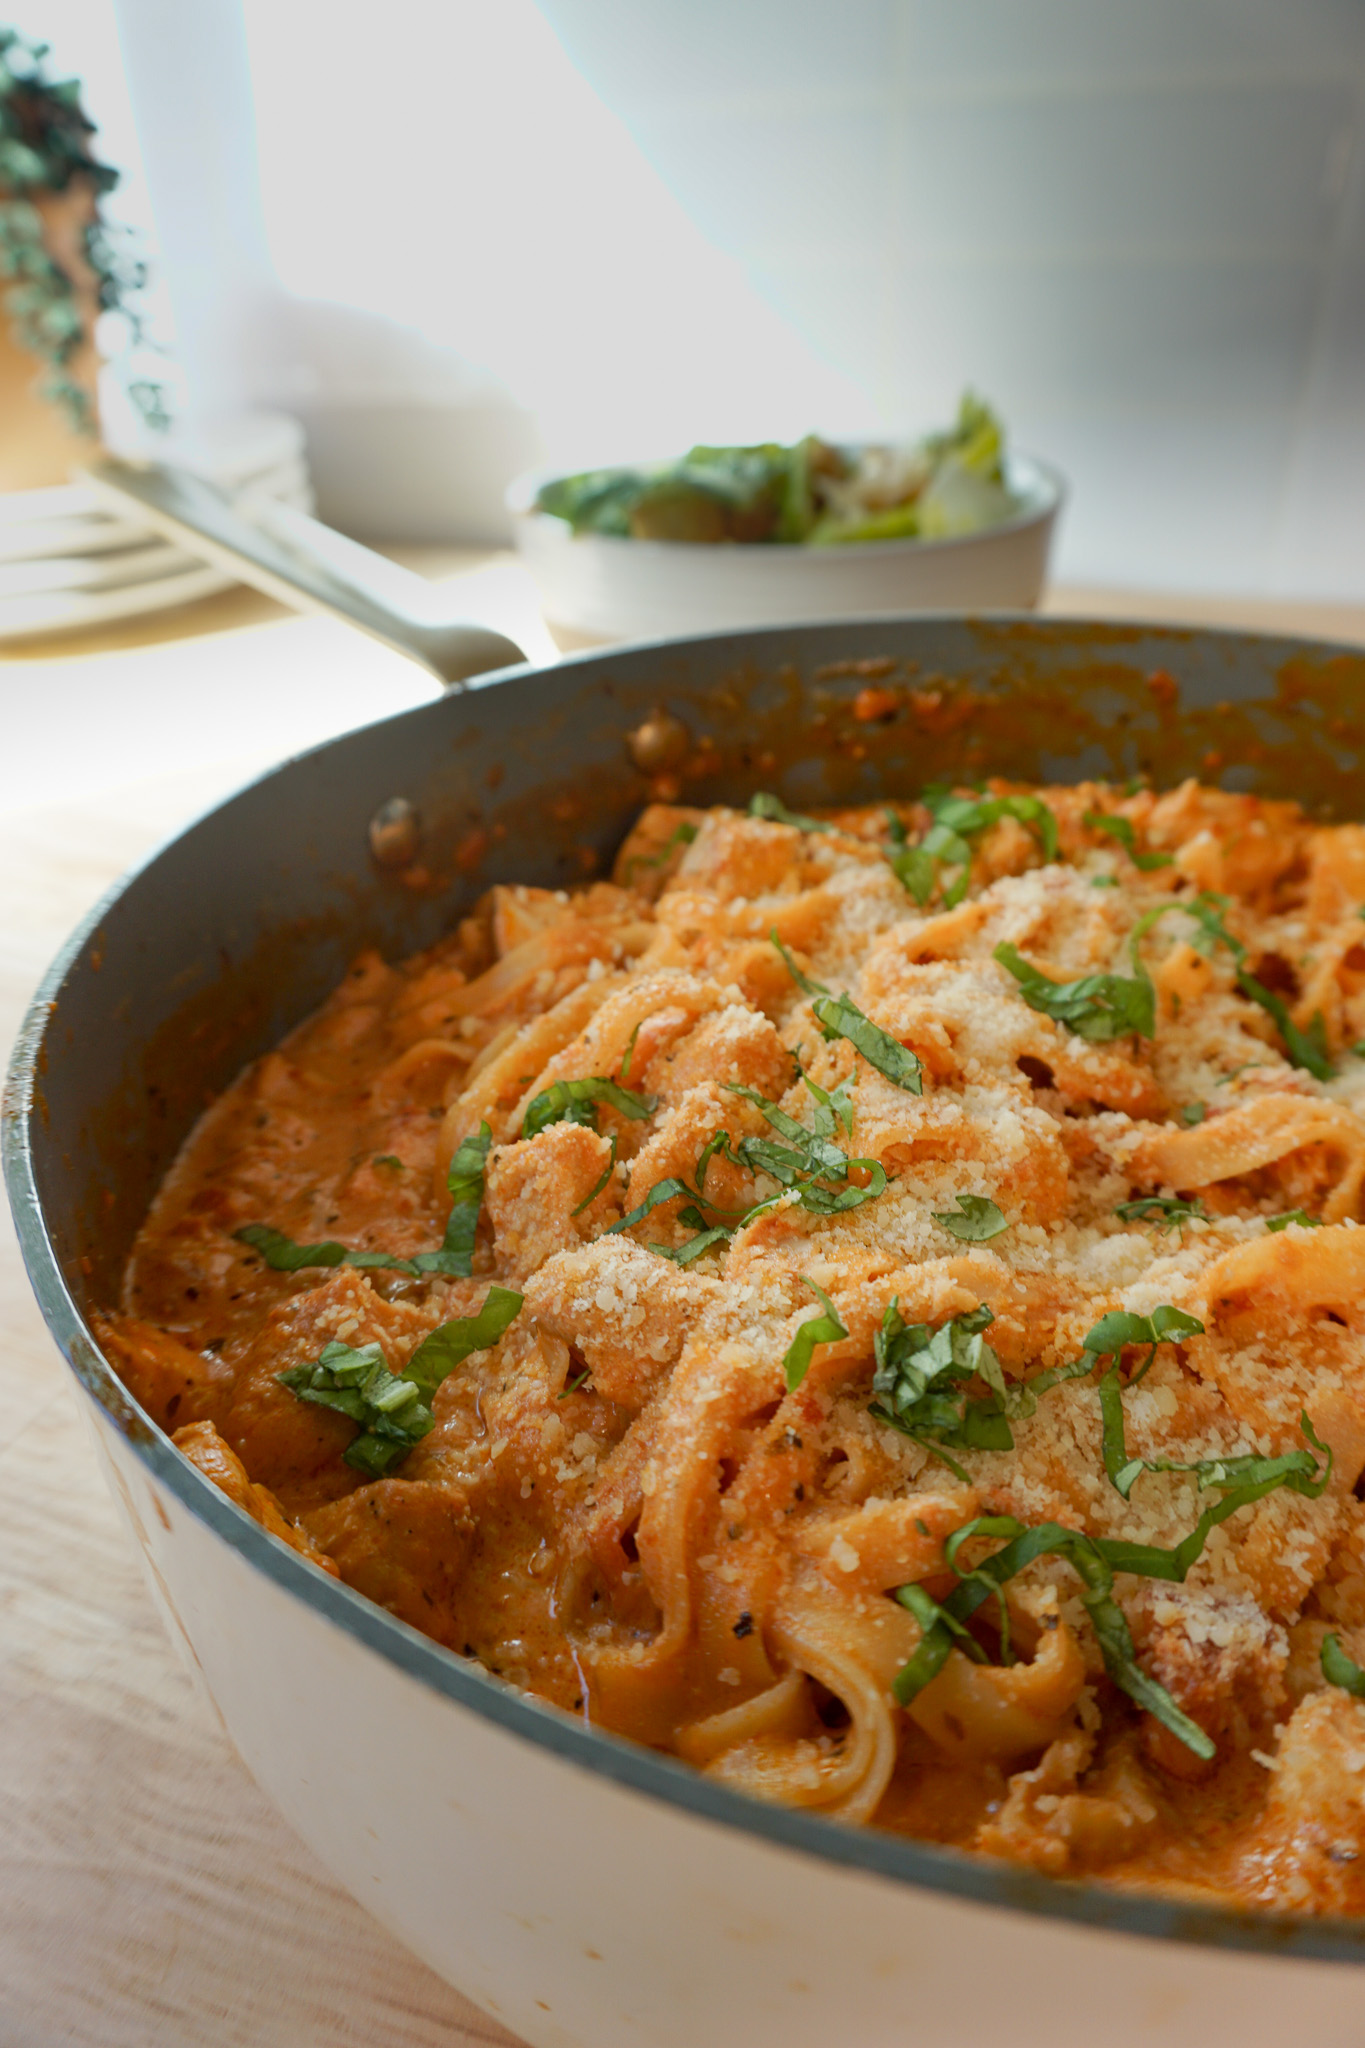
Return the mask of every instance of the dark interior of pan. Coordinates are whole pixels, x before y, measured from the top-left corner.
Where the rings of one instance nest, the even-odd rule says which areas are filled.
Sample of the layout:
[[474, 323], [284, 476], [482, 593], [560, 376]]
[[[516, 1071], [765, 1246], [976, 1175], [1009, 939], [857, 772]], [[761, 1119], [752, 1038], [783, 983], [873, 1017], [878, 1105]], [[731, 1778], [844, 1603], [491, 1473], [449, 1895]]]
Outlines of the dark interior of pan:
[[[522, 671], [347, 735], [279, 767], [184, 833], [109, 901], [45, 990], [52, 1007], [32, 1030], [32, 1171], [48, 1234], [78, 1307], [115, 1300], [119, 1269], [155, 1186], [196, 1117], [231, 1077], [319, 1003], [363, 945], [397, 958], [436, 940], [495, 879], [561, 888], [604, 873], [632, 817], [648, 800], [746, 802], [755, 789], [774, 789], [794, 808], [915, 793], [928, 779], [1130, 777], [1146, 773], [1163, 785], [1193, 774], [1228, 788], [1296, 797], [1321, 815], [1365, 814], [1365, 654], [1326, 646], [1231, 634], [1001, 618], [977, 620], [922, 618], [731, 634], [588, 654], [548, 671]], [[17, 1066], [8, 1115], [19, 1115], [30, 1090]]]

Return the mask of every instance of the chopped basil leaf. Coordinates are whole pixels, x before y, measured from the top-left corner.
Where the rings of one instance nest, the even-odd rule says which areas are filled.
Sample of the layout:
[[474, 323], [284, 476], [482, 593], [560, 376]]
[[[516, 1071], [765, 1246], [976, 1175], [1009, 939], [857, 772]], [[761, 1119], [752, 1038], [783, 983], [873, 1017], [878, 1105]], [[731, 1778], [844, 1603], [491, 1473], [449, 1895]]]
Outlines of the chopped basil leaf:
[[1332, 1079], [1335, 1070], [1328, 1049], [1325, 1024], [1321, 1012], [1315, 1012], [1307, 1031], [1296, 1025], [1290, 1018], [1286, 1002], [1245, 970], [1239, 967], [1236, 979], [1241, 990], [1270, 1015], [1281, 1035], [1292, 1063], [1322, 1081]]
[[653, 854], [636, 854], [627, 861], [624, 871], [625, 884], [629, 887], [635, 870], [640, 866], [654, 867], [663, 865], [675, 848], [681, 844], [689, 844], [696, 839], [699, 827], [689, 821], [684, 820], [679, 823], [664, 844]]
[[1309, 1214], [1301, 1208], [1265, 1219], [1268, 1232], [1279, 1232], [1294, 1224], [1306, 1228], [1315, 1228], [1322, 1227], [1322, 1219]]
[[406, 1258], [377, 1251], [352, 1248], [333, 1240], [302, 1246], [284, 1233], [267, 1225], [249, 1224], [233, 1232], [234, 1238], [250, 1246], [272, 1270], [292, 1273], [311, 1267], [335, 1267], [344, 1265], [361, 1270], [383, 1270], [399, 1272], [410, 1277], [439, 1274], [468, 1277], [457, 1261], [458, 1256], [443, 1249]]
[[[1007, 1392], [997, 1356], [981, 1335], [994, 1319], [990, 1310], [983, 1305], [932, 1330], [927, 1324], [905, 1325], [894, 1297], [874, 1338], [875, 1369], [869, 1414], [910, 1438], [965, 1480], [965, 1470], [947, 1453], [952, 1449], [1010, 1450], [1014, 1440], [1006, 1417]], [[965, 1387], [975, 1376], [983, 1379], [991, 1391], [982, 1398], [967, 1397]]]
[[[732, 1232], [724, 1226], [711, 1226], [700, 1231], [680, 1247], [673, 1248], [651, 1243], [649, 1249], [681, 1266], [688, 1265], [718, 1243], [728, 1240]], [[695, 1212], [683, 1212], [684, 1220], [691, 1220]]]
[[1138, 1668], [1126, 1622], [1112, 1595], [1112, 1572], [1095, 1545], [1081, 1534], [1050, 1523], [1028, 1531], [1010, 1517], [982, 1517], [951, 1538], [953, 1560], [960, 1541], [970, 1535], [1010, 1537], [1007, 1547], [970, 1574], [962, 1574], [962, 1583], [942, 1606], [942, 1617], [927, 1634], [909, 1664], [898, 1674], [891, 1691], [901, 1706], [909, 1703], [941, 1666], [953, 1644], [948, 1624], [960, 1624], [1029, 1561], [1042, 1554], [1061, 1554], [1073, 1565], [1084, 1583], [1082, 1598], [1089, 1611], [1107, 1670], [1115, 1683], [1156, 1716], [1202, 1757], [1212, 1757], [1215, 1749], [1205, 1734], [1179, 1710], [1167, 1691]]
[[1338, 1634], [1332, 1631], [1323, 1638], [1320, 1651], [1320, 1664], [1323, 1675], [1329, 1684], [1341, 1688], [1358, 1700], [1365, 1700], [1365, 1673], [1343, 1649]]
[[[934, 830], [957, 836], [960, 841], [977, 834], [1008, 817], [1026, 826], [1038, 840], [1046, 862], [1054, 861], [1058, 848], [1058, 830], [1054, 814], [1042, 800], [1032, 795], [1008, 795], [1001, 797], [958, 797], [942, 785], [929, 785], [922, 793], [922, 800], [934, 818]], [[923, 843], [928, 844], [933, 835], [932, 830]]]
[[1173, 864], [1173, 856], [1163, 852], [1142, 852], [1137, 849], [1135, 828], [1130, 820], [1121, 816], [1087, 811], [1083, 815], [1083, 824], [1107, 836], [1122, 845], [1135, 865], [1142, 871], [1150, 871]]
[[1136, 962], [1137, 941], [1164, 915], [1177, 910], [1192, 918], [1201, 930], [1194, 943], [1207, 956], [1217, 943], [1226, 947], [1234, 958], [1237, 984], [1242, 993], [1267, 1012], [1279, 1031], [1292, 1063], [1325, 1082], [1335, 1073], [1327, 1045], [1326, 1028], [1320, 1012], [1315, 1014], [1306, 1030], [1292, 1022], [1285, 1001], [1246, 969], [1246, 947], [1227, 928], [1222, 915], [1230, 899], [1215, 892], [1205, 891], [1188, 900], [1178, 900], [1145, 913], [1135, 926], [1130, 940]]
[[371, 1162], [373, 1166], [402, 1171], [405, 1164], [398, 1155], [377, 1155]]
[[475, 1316], [452, 1319], [431, 1332], [415, 1350], [405, 1369], [405, 1376], [430, 1398], [445, 1378], [473, 1353], [489, 1348], [499, 1340], [519, 1312], [523, 1302], [523, 1295], [493, 1284]]
[[1204, 1121], [1207, 1113], [1206, 1105], [1201, 1101], [1196, 1100], [1181, 1106], [1180, 1115], [1183, 1122], [1187, 1125], [1193, 1127], [1198, 1125]]
[[825, 986], [802, 973], [774, 928], [769, 935], [797, 986], [812, 1000], [812, 1011], [826, 1041], [841, 1037], [851, 1043], [867, 1062], [895, 1085], [915, 1095], [922, 1094], [922, 1066], [919, 1058], [866, 1016], [846, 993], [834, 998]]
[[791, 810], [774, 794], [767, 792], [756, 792], [750, 800], [750, 816], [764, 820], [784, 824], [805, 833], [828, 831], [835, 829], [830, 822], [817, 820]]
[[[1232, 1508], [1224, 1502], [1217, 1519], [1283, 1486], [1314, 1499], [1321, 1495], [1330, 1477], [1333, 1462], [1330, 1450], [1322, 1473], [1310, 1451], [1295, 1451], [1274, 1458], [1252, 1455], [1200, 1459], [1192, 1462], [1127, 1456], [1120, 1370], [1117, 1361], [1101, 1379], [1098, 1389], [1103, 1424], [1103, 1458], [1110, 1481], [1126, 1501], [1136, 1480], [1145, 1473], [1178, 1473], [1196, 1476], [1199, 1492], [1212, 1487], [1235, 1501]], [[1305, 1435], [1322, 1450], [1305, 1413], [1300, 1419]]]
[[852, 1075], [847, 1076], [831, 1091], [826, 1091], [802, 1072], [801, 1078], [816, 1104], [817, 1126], [824, 1136], [835, 1137], [841, 1124], [847, 1136], [852, 1136], [854, 1111], [851, 1097]]
[[[845, 1179], [849, 1162], [847, 1155], [824, 1134], [809, 1129], [746, 1084], [723, 1084], [732, 1092], [747, 1100], [760, 1110], [766, 1121], [801, 1154], [797, 1170], [836, 1179]], [[745, 1141], [741, 1140], [741, 1154], [747, 1142], [777, 1153], [783, 1149], [768, 1147], [765, 1141]]]
[[894, 873], [921, 909], [926, 907], [932, 895], [937, 875], [938, 865], [933, 855], [922, 846], [910, 847], [906, 846], [887, 857]]
[[994, 949], [994, 958], [1016, 978], [1021, 997], [1031, 1009], [1048, 1016], [1089, 1042], [1106, 1043], [1132, 1032], [1151, 1039], [1155, 1031], [1155, 990], [1150, 978], [1141, 970], [1136, 978], [1107, 974], [1090, 975], [1070, 982], [1057, 982], [1026, 961], [1013, 945], [1004, 941]]
[[1204, 1325], [1200, 1320], [1168, 1304], [1159, 1304], [1148, 1317], [1125, 1311], [1110, 1311], [1092, 1328], [1083, 1341], [1084, 1352], [1094, 1360], [1104, 1356], [1117, 1358], [1125, 1346], [1146, 1344], [1150, 1347], [1148, 1356], [1129, 1384], [1135, 1384], [1147, 1374], [1160, 1344], [1188, 1335], [1204, 1334]]
[[1095, 888], [1113, 888], [1118, 886], [1118, 877], [1110, 872], [1092, 876], [1090, 885]]
[[492, 1136], [489, 1124], [484, 1119], [476, 1133], [467, 1136], [453, 1154], [447, 1174], [447, 1187], [453, 1200], [442, 1248], [451, 1263], [443, 1269], [461, 1277], [472, 1276], [472, 1257], [484, 1191], [486, 1163]]
[[801, 1276], [823, 1304], [825, 1312], [801, 1324], [783, 1359], [787, 1389], [793, 1392], [800, 1386], [808, 1372], [815, 1346], [847, 1337], [848, 1332], [828, 1296], [812, 1281]]
[[628, 1118], [642, 1119], [651, 1115], [657, 1106], [657, 1097], [638, 1094], [605, 1077], [587, 1077], [582, 1079], [554, 1081], [529, 1104], [523, 1119], [522, 1137], [529, 1138], [558, 1122], [565, 1121], [597, 1129], [597, 1105], [605, 1104]]
[[[834, 1127], [834, 1116], [816, 1099], [817, 1119], [828, 1128], [812, 1131], [747, 1085], [726, 1083], [726, 1088], [752, 1102], [787, 1144], [745, 1136], [730, 1157], [753, 1172], [763, 1172], [787, 1189], [795, 1189], [803, 1207], [815, 1214], [843, 1213], [879, 1196], [887, 1185], [885, 1170], [875, 1159], [850, 1159], [827, 1135]], [[867, 1187], [848, 1184], [837, 1192], [816, 1185], [820, 1181], [848, 1182], [849, 1171], [856, 1166], [870, 1175]]]
[[693, 1203], [704, 1199], [682, 1179], [674, 1176], [655, 1183], [642, 1202], [609, 1227], [604, 1234], [619, 1234], [642, 1223], [659, 1205], [683, 1196]]
[[1056, 859], [1059, 834], [1054, 814], [1042, 800], [1032, 795], [959, 797], [942, 785], [928, 785], [921, 795], [933, 821], [918, 847], [906, 847], [904, 828], [893, 812], [888, 812], [897, 851], [886, 856], [895, 874], [922, 909], [928, 904], [942, 867], [957, 871], [944, 892], [944, 906], [951, 909], [964, 898], [969, 884], [971, 853], [969, 839], [1008, 816], [1025, 825], [1039, 841], [1045, 862]]
[[966, 1242], [988, 1242], [1009, 1227], [1007, 1220], [993, 1200], [974, 1194], [963, 1194], [956, 1197], [958, 1213], [934, 1213], [934, 1220], [954, 1237]]
[[586, 1210], [606, 1188], [615, 1169], [617, 1158], [617, 1140], [614, 1134], [610, 1141], [609, 1156], [600, 1176], [589, 1193], [571, 1212], [571, 1216], [575, 1218]]
[[1191, 1200], [1147, 1196], [1128, 1201], [1117, 1206], [1114, 1213], [1125, 1221], [1141, 1221], [1160, 1222], [1166, 1230], [1176, 1230], [1185, 1222], [1190, 1220], [1211, 1221], [1198, 1196]]
[[357, 1349], [334, 1341], [326, 1346], [315, 1363], [301, 1365], [276, 1375], [277, 1382], [291, 1389], [299, 1400], [343, 1414], [359, 1426], [360, 1432], [343, 1455], [347, 1463], [377, 1479], [433, 1428], [435, 1418], [421, 1400], [422, 1389], [411, 1378], [394, 1376], [388, 1369], [380, 1346], [376, 1342]]
[[567, 1381], [564, 1387], [556, 1398], [561, 1401], [581, 1389], [589, 1379], [591, 1374], [591, 1368], [585, 1365], [579, 1373]]
[[[1072, 1565], [1083, 1582], [1081, 1598], [1089, 1614], [1108, 1675], [1114, 1683], [1204, 1760], [1217, 1753], [1211, 1739], [1180, 1709], [1165, 1688], [1138, 1667], [1128, 1623], [1113, 1596], [1113, 1570], [1135, 1567], [1117, 1563], [1109, 1553], [1126, 1548], [1049, 1522], [1028, 1529], [1010, 1516], [979, 1517], [954, 1533], [944, 1548], [949, 1563], [959, 1574], [960, 1584], [940, 1605], [944, 1615], [928, 1631], [908, 1664], [898, 1673], [890, 1689], [898, 1704], [906, 1707], [938, 1671], [954, 1643], [947, 1622], [964, 1623], [1013, 1576], [1042, 1555], [1059, 1555]], [[963, 1542], [976, 1537], [1005, 1538], [1005, 1547], [967, 1574], [955, 1562]]]
[[623, 1085], [629, 1080], [630, 1069], [643, 1020], [638, 1020], [631, 1033], [622, 1061], [620, 1071], [620, 1080]]
[[[983, 1664], [989, 1661], [985, 1651], [968, 1629], [929, 1595], [920, 1584], [912, 1583], [896, 1589], [894, 1597], [919, 1623], [927, 1639], [931, 1631], [941, 1631], [924, 1661], [926, 1666], [932, 1662], [933, 1668], [929, 1675], [936, 1675], [952, 1647], [957, 1646], [974, 1662]], [[914, 1691], [919, 1691], [928, 1679], [917, 1675]]]

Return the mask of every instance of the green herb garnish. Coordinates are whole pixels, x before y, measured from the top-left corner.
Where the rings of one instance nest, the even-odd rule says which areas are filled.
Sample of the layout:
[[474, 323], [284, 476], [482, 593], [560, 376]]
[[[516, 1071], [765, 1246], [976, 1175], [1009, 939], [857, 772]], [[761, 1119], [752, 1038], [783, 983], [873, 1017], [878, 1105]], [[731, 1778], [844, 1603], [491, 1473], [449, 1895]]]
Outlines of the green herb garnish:
[[615, 1169], [617, 1161], [617, 1140], [614, 1134], [610, 1141], [609, 1156], [600, 1176], [589, 1193], [571, 1212], [571, 1216], [575, 1218], [586, 1210], [606, 1188]]
[[849, 1334], [827, 1294], [813, 1281], [801, 1276], [823, 1304], [824, 1312], [801, 1324], [783, 1359], [786, 1384], [789, 1391], [795, 1391], [802, 1383], [809, 1369], [815, 1346], [845, 1338]]
[[866, 1016], [846, 993], [835, 998], [826, 986], [802, 973], [774, 928], [769, 934], [795, 984], [812, 1000], [812, 1011], [826, 1041], [842, 1038], [851, 1043], [867, 1062], [895, 1085], [915, 1095], [922, 1094], [922, 1066], [916, 1054], [906, 1048]]
[[431, 1332], [414, 1351], [405, 1368], [405, 1376], [415, 1382], [421, 1391], [431, 1397], [444, 1379], [471, 1354], [490, 1347], [499, 1340], [519, 1312], [523, 1301], [521, 1294], [493, 1284], [475, 1316], [452, 1319]]
[[1176, 910], [1192, 918], [1200, 930], [1193, 944], [1208, 956], [1216, 943], [1225, 946], [1233, 956], [1237, 985], [1247, 997], [1267, 1012], [1280, 1032], [1291, 1062], [1323, 1081], [1333, 1078], [1334, 1070], [1327, 1046], [1326, 1029], [1321, 1013], [1316, 1013], [1306, 1031], [1292, 1022], [1284, 999], [1251, 974], [1245, 966], [1246, 948], [1226, 927], [1222, 914], [1229, 904], [1229, 897], [1205, 890], [1187, 901], [1177, 900], [1149, 911], [1136, 923], [1130, 941], [1136, 959], [1137, 941], [1163, 917]]
[[1168, 1304], [1159, 1304], [1148, 1317], [1122, 1310], [1110, 1311], [1092, 1328], [1083, 1341], [1084, 1351], [1094, 1360], [1111, 1355], [1116, 1358], [1126, 1346], [1148, 1345], [1148, 1356], [1129, 1384], [1135, 1384], [1146, 1375], [1161, 1344], [1188, 1335], [1203, 1334], [1205, 1325], [1196, 1318]]
[[1206, 1103], [1196, 1100], [1181, 1106], [1179, 1113], [1182, 1121], [1188, 1126], [1193, 1127], [1197, 1126], [1205, 1120], [1207, 1112]]
[[1173, 857], [1167, 853], [1154, 851], [1144, 852], [1137, 849], [1135, 828], [1130, 820], [1121, 816], [1088, 811], [1083, 814], [1083, 822], [1086, 826], [1111, 838], [1122, 846], [1135, 866], [1144, 871], [1150, 871], [1173, 864]]
[[[844, 1213], [880, 1196], [888, 1185], [884, 1167], [874, 1159], [851, 1159], [834, 1141], [839, 1127], [835, 1099], [805, 1080], [813, 1100], [814, 1130], [802, 1124], [755, 1090], [743, 1084], [722, 1084], [730, 1091], [751, 1102], [786, 1143], [745, 1136], [729, 1155], [733, 1162], [769, 1176], [783, 1188], [795, 1190], [802, 1206], [814, 1214]], [[850, 1170], [855, 1167], [868, 1173], [868, 1185], [861, 1187], [849, 1183]], [[822, 1182], [845, 1183], [836, 1190], [821, 1186]], [[769, 1205], [760, 1203], [750, 1216]]]
[[626, 862], [624, 872], [626, 886], [630, 887], [630, 879], [638, 867], [655, 867], [663, 865], [677, 846], [692, 843], [697, 838], [699, 827], [686, 819], [676, 825], [671, 835], [654, 854], [635, 854]]
[[1188, 1220], [1211, 1221], [1198, 1196], [1191, 1200], [1147, 1196], [1125, 1202], [1117, 1206], [1114, 1213], [1126, 1222], [1139, 1221], [1160, 1222], [1166, 1230], [1175, 1230]]
[[435, 1420], [428, 1403], [446, 1376], [474, 1351], [486, 1348], [499, 1339], [522, 1306], [522, 1295], [493, 1286], [476, 1316], [450, 1321], [430, 1333], [414, 1352], [401, 1377], [390, 1372], [377, 1342], [357, 1349], [338, 1342], [328, 1343], [315, 1363], [300, 1365], [275, 1376], [302, 1401], [346, 1415], [361, 1431], [342, 1455], [349, 1465], [375, 1479], [382, 1477], [432, 1429]]
[[596, 1130], [598, 1105], [605, 1104], [630, 1119], [645, 1119], [657, 1108], [658, 1098], [636, 1093], [605, 1077], [587, 1077], [573, 1080], [557, 1080], [535, 1097], [526, 1110], [523, 1120], [522, 1137], [529, 1138], [562, 1120]]
[[1311, 1215], [1301, 1208], [1265, 1219], [1268, 1232], [1279, 1232], [1287, 1228], [1292, 1224], [1308, 1228], [1316, 1228], [1323, 1227], [1323, 1219]]
[[790, 810], [776, 794], [759, 791], [752, 796], [749, 807], [750, 815], [762, 820], [784, 824], [805, 833], [831, 831], [835, 827], [828, 821], [820, 821]]
[[377, 1342], [356, 1349], [334, 1341], [324, 1348], [317, 1361], [276, 1375], [277, 1381], [294, 1392], [299, 1400], [341, 1413], [356, 1423], [361, 1431], [343, 1454], [345, 1462], [375, 1479], [382, 1476], [434, 1427], [434, 1418], [413, 1381], [391, 1374]]
[[[1138, 1667], [1128, 1623], [1113, 1596], [1113, 1571], [1141, 1569], [1115, 1553], [1136, 1554], [1141, 1547], [1092, 1538], [1052, 1522], [1027, 1529], [1012, 1516], [984, 1516], [967, 1523], [948, 1540], [944, 1554], [961, 1581], [944, 1602], [913, 1656], [895, 1677], [891, 1690], [898, 1704], [906, 1707], [941, 1669], [957, 1639], [951, 1624], [962, 1625], [1010, 1579], [1041, 1555], [1059, 1555], [1072, 1565], [1082, 1582], [1081, 1598], [1089, 1614], [1108, 1675], [1114, 1683], [1204, 1760], [1217, 1753], [1208, 1735], [1180, 1709], [1165, 1688]], [[975, 1538], [1005, 1539], [1005, 1547], [967, 1574], [955, 1562], [962, 1543]], [[1153, 1575], [1183, 1579], [1186, 1573], [1172, 1568]], [[1147, 1555], [1173, 1560], [1176, 1554], [1147, 1549]]]
[[1041, 799], [1028, 795], [962, 797], [943, 785], [928, 785], [920, 797], [934, 821], [916, 848], [906, 845], [904, 827], [894, 813], [888, 811], [896, 853], [886, 856], [895, 873], [921, 908], [926, 907], [943, 867], [956, 871], [942, 898], [949, 909], [963, 900], [969, 884], [972, 849], [969, 840], [1008, 816], [1026, 826], [1038, 840], [1046, 863], [1057, 858], [1058, 834], [1055, 816]]
[[[951, 1449], [1010, 1450], [1014, 1442], [1007, 1418], [1008, 1393], [997, 1356], [982, 1336], [995, 1318], [984, 1304], [933, 1329], [927, 1324], [905, 1325], [896, 1297], [889, 1303], [873, 1343], [876, 1363], [869, 1414], [913, 1440], [965, 1481], [969, 1475], [948, 1453]], [[991, 1389], [986, 1396], [972, 1399], [964, 1389], [977, 1376]]]
[[381, 1167], [392, 1170], [403, 1171], [404, 1163], [398, 1155], [376, 1155], [371, 1162], [374, 1167]]
[[[252, 1248], [271, 1269], [292, 1273], [311, 1267], [335, 1268], [342, 1265], [362, 1270], [389, 1270], [416, 1277], [433, 1274], [461, 1278], [471, 1277], [473, 1249], [483, 1195], [485, 1166], [492, 1134], [485, 1120], [477, 1133], [466, 1138], [454, 1153], [447, 1175], [447, 1186], [453, 1201], [441, 1249], [405, 1257], [349, 1247], [333, 1239], [303, 1246], [276, 1228], [261, 1224], [244, 1225], [232, 1235]], [[396, 1155], [373, 1163], [402, 1166]]]
[[1016, 978], [1022, 999], [1032, 1009], [1054, 1020], [1089, 1042], [1104, 1043], [1132, 1033], [1151, 1038], [1155, 1031], [1155, 987], [1143, 970], [1134, 978], [1110, 974], [1095, 974], [1069, 982], [1057, 982], [1026, 961], [1015, 946], [1004, 941], [994, 949], [994, 958]]
[[1332, 1631], [1323, 1638], [1320, 1651], [1320, 1664], [1323, 1675], [1329, 1684], [1341, 1688], [1358, 1700], [1365, 1700], [1365, 1673], [1343, 1649], [1338, 1634]]
[[1209, 1510], [1185, 1542], [1202, 1548], [1203, 1534], [1238, 1509], [1283, 1486], [1311, 1498], [1319, 1498], [1329, 1480], [1333, 1462], [1332, 1453], [1318, 1439], [1305, 1412], [1301, 1417], [1301, 1428], [1311, 1444], [1327, 1458], [1322, 1473], [1310, 1451], [1296, 1451], [1276, 1457], [1245, 1455], [1183, 1462], [1164, 1458], [1129, 1458], [1126, 1448], [1122, 1390], [1117, 1361], [1100, 1380], [1098, 1389], [1103, 1425], [1103, 1454], [1106, 1471], [1114, 1487], [1126, 1501], [1137, 1479], [1147, 1473], [1177, 1473], [1195, 1476], [1200, 1493], [1211, 1488], [1225, 1495], [1218, 1507]]
[[460, 1277], [472, 1276], [472, 1255], [484, 1192], [486, 1163], [492, 1136], [489, 1124], [484, 1119], [476, 1133], [466, 1136], [454, 1153], [447, 1174], [447, 1187], [453, 1200], [441, 1252], [452, 1262], [445, 1269]]
[[977, 1243], [988, 1242], [1009, 1227], [1007, 1220], [995, 1202], [985, 1197], [973, 1194], [961, 1194], [956, 1197], [957, 1213], [934, 1213], [934, 1220], [950, 1234], [961, 1241]]

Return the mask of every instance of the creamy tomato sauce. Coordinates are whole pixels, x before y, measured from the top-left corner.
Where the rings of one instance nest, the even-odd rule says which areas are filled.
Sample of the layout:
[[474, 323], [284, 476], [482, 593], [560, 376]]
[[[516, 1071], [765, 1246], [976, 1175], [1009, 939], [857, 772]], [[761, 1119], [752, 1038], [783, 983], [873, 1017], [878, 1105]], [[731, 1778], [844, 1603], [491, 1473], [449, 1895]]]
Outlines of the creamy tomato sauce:
[[500, 886], [436, 949], [397, 965], [364, 955], [328, 1003], [209, 1110], [159, 1193], [100, 1337], [129, 1388], [200, 1469], [276, 1536], [440, 1643], [573, 1714], [681, 1757], [749, 1793], [1066, 1874], [1305, 1911], [1359, 1912], [1365, 1893], [1365, 1523], [1355, 1489], [1365, 1460], [1365, 940], [1365, 827], [1315, 827], [1294, 808], [1188, 785], [1169, 793], [997, 785], [814, 818], [651, 807], [621, 850], [613, 880], [567, 894]]

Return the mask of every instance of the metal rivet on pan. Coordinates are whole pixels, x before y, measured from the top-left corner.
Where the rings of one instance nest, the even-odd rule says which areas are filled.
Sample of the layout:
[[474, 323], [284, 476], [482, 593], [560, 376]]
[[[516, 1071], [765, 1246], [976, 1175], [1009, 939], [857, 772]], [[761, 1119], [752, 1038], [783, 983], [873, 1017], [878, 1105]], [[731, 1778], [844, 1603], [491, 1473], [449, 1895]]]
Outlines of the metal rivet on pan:
[[376, 811], [368, 827], [369, 844], [374, 859], [381, 867], [398, 868], [409, 865], [415, 858], [419, 850], [420, 830], [416, 810], [408, 800], [399, 797], [388, 800]]
[[691, 747], [691, 737], [688, 727], [680, 720], [661, 710], [656, 710], [637, 728], [626, 736], [626, 744], [633, 762], [643, 773], [652, 775], [681, 764]]

